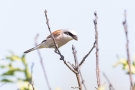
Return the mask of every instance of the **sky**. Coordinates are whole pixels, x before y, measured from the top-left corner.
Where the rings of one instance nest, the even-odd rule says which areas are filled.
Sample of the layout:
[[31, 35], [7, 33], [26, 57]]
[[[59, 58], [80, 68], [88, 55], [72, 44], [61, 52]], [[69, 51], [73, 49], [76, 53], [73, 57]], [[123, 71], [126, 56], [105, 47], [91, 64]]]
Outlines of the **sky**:
[[[86, 55], [93, 45], [95, 38], [95, 33], [93, 21], [94, 17], [94, 12], [97, 11], [98, 19], [99, 46], [99, 61], [100, 67], [101, 83], [107, 87], [107, 82], [103, 76], [104, 71], [108, 77], [116, 90], [129, 90], [130, 86], [129, 80], [129, 76], [122, 70], [122, 66], [119, 66], [113, 69], [113, 66], [118, 60], [116, 56], [118, 55], [120, 58], [125, 57], [126, 59], [126, 43], [124, 29], [122, 23], [124, 19], [124, 10], [128, 11], [127, 12], [127, 19], [129, 35], [129, 39], [130, 55], [132, 59], [135, 54], [135, 27], [134, 23], [135, 19], [135, 9], [134, 0], [75, 0], [0, 0], [0, 39], [1, 43], [0, 50], [0, 59], [5, 58], [6, 55], [9, 55], [8, 50], [12, 51], [18, 55], [22, 55], [24, 51], [33, 47], [34, 47], [34, 39], [37, 33], [40, 35], [38, 39], [38, 43], [45, 39], [49, 34], [49, 32], [46, 24], [46, 20], [44, 14], [45, 8], [48, 12], [49, 23], [52, 31], [59, 29], [72, 29], [76, 31], [78, 36], [79, 41], [71, 41], [64, 46], [60, 48], [61, 53], [62, 53], [67, 61], [74, 63], [74, 59], [72, 53], [72, 44], [74, 45], [77, 51], [77, 57], [80, 62], [85, 55]], [[75, 76], [65, 65], [60, 59], [59, 61], [59, 55], [55, 54], [53, 49], [42, 49], [40, 50], [43, 60], [51, 88], [54, 90], [59, 87], [63, 90], [72, 90], [71, 86], [72, 87], [77, 87], [77, 81]], [[81, 68], [82, 74], [86, 84], [86, 86], [89, 90], [93, 90], [97, 87], [96, 80], [96, 65], [95, 50], [93, 50], [89, 57], [85, 61]], [[47, 85], [43, 73], [37, 52], [37, 50], [27, 54], [27, 61], [30, 67], [32, 62], [34, 62], [33, 75], [34, 83], [38, 90], [48, 90]], [[4, 84], [0, 90], [8, 90], [9, 88], [12, 90], [17, 90], [17, 84]], [[6, 60], [1, 60], [0, 63], [2, 64], [6, 62]], [[133, 76], [134, 81], [135, 83], [135, 76]], [[16, 66], [20, 66], [17, 63]]]

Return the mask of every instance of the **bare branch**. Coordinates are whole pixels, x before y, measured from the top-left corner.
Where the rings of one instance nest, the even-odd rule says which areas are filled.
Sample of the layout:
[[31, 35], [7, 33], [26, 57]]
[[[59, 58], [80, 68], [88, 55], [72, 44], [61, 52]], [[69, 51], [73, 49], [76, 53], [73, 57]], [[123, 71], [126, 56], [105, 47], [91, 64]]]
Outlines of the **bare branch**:
[[97, 18], [97, 13], [95, 11], [94, 16], [95, 14], [95, 20], [93, 21], [95, 26], [95, 34], [96, 48], [96, 70], [97, 82], [98, 88], [101, 86], [100, 81], [100, 76], [99, 63], [99, 54], [98, 41], [98, 33], [97, 26], [97, 22], [98, 16]]
[[82, 75], [81, 70], [80, 71], [80, 76], [82, 81], [83, 87], [84, 85], [85, 90], [87, 90], [85, 83], [85, 82]]
[[129, 46], [128, 33], [127, 25], [126, 14], [126, 9], [124, 13], [125, 20], [123, 22], [124, 29], [126, 37], [126, 44], [127, 56], [129, 69], [130, 83], [130, 85], [132, 89], [130, 90], [134, 90], [133, 82], [131, 68], [131, 64], [130, 66], [131, 62], [130, 57]]
[[59, 55], [60, 55], [61, 58], [59, 59], [63, 60], [64, 63], [72, 72], [77, 73], [77, 72], [70, 67], [64, 59], [64, 57], [59, 50], [56, 43], [53, 35], [52, 34], [49, 24], [49, 20], [47, 16], [47, 10], [44, 11], [46, 19], [46, 23], [48, 27], [50, 33], [55, 45], [56, 49], [57, 50]]
[[73, 67], [71, 68], [76, 69], [74, 65], [69, 62], [66, 63], [68, 63]]
[[90, 54], [95, 47], [96, 41], [95, 41], [92, 48], [91, 49], [88, 53], [89, 54], [86, 54], [84, 58], [82, 60], [79, 65], [80, 67], [84, 62], [85, 60]]
[[108, 78], [103, 71], [103, 75], [107, 81], [109, 85], [109, 89], [111, 90], [115, 90], [113, 86]]
[[73, 69], [69, 66], [65, 60], [63, 60], [64, 64], [74, 73], [77, 74], [75, 73], [79, 73]]
[[75, 49], [74, 45], [72, 45], [72, 49], [73, 53], [72, 51], [74, 57], [75, 65], [75, 66], [78, 71], [79, 65], [78, 67], [78, 62], [76, 54], [77, 52]]
[[[43, 62], [42, 56], [41, 55], [38, 49], [37, 48], [38, 55], [40, 59], [40, 63], [42, 67], [45, 79], [49, 90], [51, 90], [51, 89], [47, 76]], [[37, 39], [39, 35], [37, 33], [37, 36], [35, 38], [35, 46], [37, 46]]]
[[55, 40], [50, 28], [49, 24], [49, 20], [47, 16], [47, 10], [44, 11], [46, 19], [46, 23], [48, 27], [48, 29], [54, 42], [55, 46], [56, 50], [57, 48], [58, 53], [61, 57], [61, 59], [64, 59], [63, 55], [61, 53], [58, 48]]
[[33, 77], [33, 71], [34, 63], [32, 63], [31, 68], [31, 79], [28, 85], [28, 88], [31, 83], [31, 85], [33, 90], [35, 90], [34, 86]]
[[80, 74], [80, 69], [78, 64], [77, 55], [76, 56], [77, 51], [75, 49], [74, 45], [72, 45], [72, 49], [74, 57], [75, 63], [76, 67], [75, 65], [76, 70], [78, 73], [76, 73], [76, 77], [78, 82], [79, 88], [79, 90], [82, 90], [82, 85], [80, 77], [79, 72]]

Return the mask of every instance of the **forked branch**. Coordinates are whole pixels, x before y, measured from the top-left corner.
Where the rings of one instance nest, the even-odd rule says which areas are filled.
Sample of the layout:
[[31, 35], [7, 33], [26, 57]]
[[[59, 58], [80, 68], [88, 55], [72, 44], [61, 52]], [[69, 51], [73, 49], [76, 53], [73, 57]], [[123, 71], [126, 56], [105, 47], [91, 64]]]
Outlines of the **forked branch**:
[[63, 56], [58, 48], [55, 40], [53, 35], [52, 34], [49, 24], [49, 20], [47, 16], [47, 10], [44, 11], [46, 19], [46, 23], [48, 27], [48, 29], [54, 42], [56, 48], [55, 49], [59, 52], [56, 54], [59, 54], [61, 58], [59, 59], [63, 60], [64, 63], [72, 72], [77, 73], [73, 68], [69, 66], [67, 62], [64, 60], [64, 56]]

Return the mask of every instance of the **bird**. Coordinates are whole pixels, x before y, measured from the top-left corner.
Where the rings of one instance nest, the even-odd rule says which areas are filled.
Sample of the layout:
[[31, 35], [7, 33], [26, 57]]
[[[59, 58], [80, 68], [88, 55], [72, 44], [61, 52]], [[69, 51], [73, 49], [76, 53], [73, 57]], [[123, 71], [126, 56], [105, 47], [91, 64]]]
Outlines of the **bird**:
[[59, 48], [66, 44], [67, 43], [72, 40], [74, 40], [78, 41], [78, 37], [76, 32], [74, 30], [70, 29], [60, 29], [56, 30], [49, 35], [48, 37], [35, 47], [31, 48], [32, 49], [27, 50], [24, 52], [25, 54], [35, 50], [37, 49], [48, 48], [54, 48], [56, 53], [57, 50], [55, 44], [51, 35], [52, 34], [56, 43], [57, 47]]

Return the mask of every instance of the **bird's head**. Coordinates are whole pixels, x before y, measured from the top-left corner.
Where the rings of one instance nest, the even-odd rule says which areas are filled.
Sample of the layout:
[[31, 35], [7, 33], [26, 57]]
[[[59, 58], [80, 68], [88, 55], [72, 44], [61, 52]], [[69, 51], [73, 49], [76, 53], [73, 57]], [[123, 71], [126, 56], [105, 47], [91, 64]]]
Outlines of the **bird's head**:
[[70, 40], [68, 41], [72, 40], [76, 40], [77, 42], [78, 38], [76, 32], [74, 30], [68, 29], [70, 30], [64, 30], [63, 33], [66, 39]]

